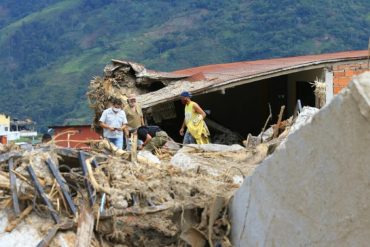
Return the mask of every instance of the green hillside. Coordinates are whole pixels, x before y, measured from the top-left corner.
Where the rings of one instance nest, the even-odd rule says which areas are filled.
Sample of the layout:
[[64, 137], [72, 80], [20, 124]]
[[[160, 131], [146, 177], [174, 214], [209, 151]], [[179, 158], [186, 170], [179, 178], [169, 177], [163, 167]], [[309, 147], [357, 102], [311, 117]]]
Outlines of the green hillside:
[[143, 63], [149, 68], [168, 71], [211, 63], [219, 63], [275, 57], [331, 52], [345, 50], [366, 49], [370, 30], [370, 1], [366, 0], [314, 0], [260, 0], [230, 1], [216, 0], [143, 0], [139, 1], [119, 0], [29, 0], [14, 4], [13, 0], [2, 0], [0, 4], [0, 111], [19, 117], [30, 116], [43, 127], [51, 124], [78, 123], [90, 121], [85, 94], [90, 79], [95, 75], [100, 75], [105, 64], [109, 63], [111, 58], [127, 59]]

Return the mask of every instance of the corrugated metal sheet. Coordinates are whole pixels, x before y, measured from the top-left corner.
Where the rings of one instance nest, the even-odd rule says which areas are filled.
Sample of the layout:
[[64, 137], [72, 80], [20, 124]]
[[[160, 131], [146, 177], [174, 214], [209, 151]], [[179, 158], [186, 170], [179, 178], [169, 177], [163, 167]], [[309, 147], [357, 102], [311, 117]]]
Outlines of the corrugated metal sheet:
[[[180, 93], [185, 90], [198, 94], [204, 93], [224, 87], [236, 85], [242, 81], [248, 82], [253, 81], [260, 80], [262, 76], [268, 76], [272, 77], [282, 72], [288, 73], [297, 70], [309, 69], [315, 66], [320, 66], [324, 67], [328, 64], [336, 63], [354, 60], [359, 60], [366, 59], [368, 55], [368, 50], [363, 50], [359, 51], [351, 51], [317, 55], [313, 55], [294, 57], [268, 59], [264, 60], [250, 61], [222, 64], [209, 65], [192, 68], [176, 71], [169, 73], [165, 73], [165, 77], [168, 78], [183, 78], [182, 80], [171, 83], [167, 86], [157, 91], [141, 95], [138, 97], [144, 108], [146, 108], [160, 103], [178, 98]], [[162, 72], [154, 72], [163, 75]]]

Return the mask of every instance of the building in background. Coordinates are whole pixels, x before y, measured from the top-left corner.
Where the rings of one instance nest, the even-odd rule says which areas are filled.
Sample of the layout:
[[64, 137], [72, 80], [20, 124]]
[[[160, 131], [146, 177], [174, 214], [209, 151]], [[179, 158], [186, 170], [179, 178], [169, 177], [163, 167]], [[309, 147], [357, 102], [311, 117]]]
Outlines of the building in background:
[[69, 125], [67, 126], [50, 126], [48, 127], [54, 130], [54, 141], [57, 146], [71, 148], [89, 149], [89, 146], [85, 143], [92, 140], [99, 140], [101, 139], [100, 135], [95, 132], [91, 127], [91, 125]]
[[35, 129], [36, 125], [37, 124], [30, 119], [22, 120], [15, 119], [17, 118], [11, 119], [10, 115], [4, 114], [0, 114], [0, 141], [2, 144], [6, 144], [11, 141], [15, 142], [23, 137], [31, 138], [29, 139], [33, 141], [35, 140], [33, 139], [37, 136], [37, 132]]

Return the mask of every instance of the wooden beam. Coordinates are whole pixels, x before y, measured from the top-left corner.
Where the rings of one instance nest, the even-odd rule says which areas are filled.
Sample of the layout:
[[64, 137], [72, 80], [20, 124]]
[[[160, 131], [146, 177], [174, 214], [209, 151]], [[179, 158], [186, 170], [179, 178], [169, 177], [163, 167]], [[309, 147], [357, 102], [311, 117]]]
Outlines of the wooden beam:
[[89, 199], [89, 203], [91, 207], [94, 205], [95, 199], [95, 194], [92, 186], [88, 179], [89, 174], [88, 173], [88, 169], [86, 165], [86, 157], [84, 152], [80, 151], [79, 153], [79, 157], [80, 165], [82, 169], [82, 173], [84, 177], [84, 183], [87, 190], [88, 195]]
[[13, 205], [14, 213], [15, 211], [15, 215], [17, 218], [20, 214], [20, 210], [18, 197], [17, 190], [16, 181], [16, 177], [13, 171], [14, 169], [14, 163], [13, 158], [10, 158], [8, 164], [9, 172], [10, 188], [12, 196]]
[[55, 178], [60, 187], [62, 193], [66, 201], [69, 208], [73, 214], [76, 214], [77, 213], [77, 209], [75, 205], [71, 196], [68, 191], [69, 191], [69, 187], [68, 186], [65, 182], [62, 176], [59, 171], [56, 167], [53, 161], [49, 158], [45, 163], [46, 163], [50, 171]]
[[284, 105], [282, 106], [281, 107], [280, 112], [278, 117], [278, 121], [274, 129], [273, 134], [273, 138], [276, 138], [278, 136], [279, 132], [280, 126], [282, 119], [285, 108], [285, 105]]
[[93, 235], [94, 217], [93, 212], [89, 209], [83, 206], [82, 207], [78, 221], [77, 235], [76, 238], [75, 247], [85, 247], [90, 246]]
[[18, 158], [22, 156], [23, 154], [23, 152], [16, 151], [12, 151], [7, 153], [1, 154], [0, 155], [0, 163], [5, 162], [12, 158]]
[[132, 133], [131, 141], [132, 139], [131, 148], [131, 161], [133, 162], [137, 162], [137, 143], [138, 139], [137, 136], [137, 132], [136, 132]]
[[55, 223], [58, 224], [60, 223], [60, 219], [52, 204], [45, 193], [39, 181], [38, 180], [36, 175], [31, 165], [27, 165], [27, 170], [30, 176], [34, 186], [38, 194], [47, 206], [52, 217]]
[[205, 118], [205, 123], [206, 121], [207, 126], [211, 128], [221, 132], [224, 133], [228, 134], [235, 135], [239, 136], [241, 139], [241, 137], [238, 133], [231, 130], [212, 120], [207, 118]]
[[37, 247], [45, 247], [49, 246], [49, 245], [59, 230], [66, 230], [71, 228], [74, 226], [74, 222], [70, 220], [60, 224], [56, 225], [48, 231], [47, 235], [37, 244]]
[[29, 215], [33, 208], [32, 209], [32, 205], [29, 205], [20, 215], [20, 216], [13, 221], [9, 223], [5, 230], [6, 232], [10, 232], [14, 229], [15, 229], [18, 224], [27, 216]]

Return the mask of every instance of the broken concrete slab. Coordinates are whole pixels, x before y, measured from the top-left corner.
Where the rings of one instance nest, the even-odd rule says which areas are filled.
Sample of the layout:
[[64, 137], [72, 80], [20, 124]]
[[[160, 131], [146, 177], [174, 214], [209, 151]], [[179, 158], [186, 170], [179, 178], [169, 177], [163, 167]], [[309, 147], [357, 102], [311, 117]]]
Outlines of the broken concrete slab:
[[245, 180], [242, 186], [236, 193], [230, 207], [232, 227], [232, 241], [235, 246], [367, 246], [370, 240], [369, 230], [370, 220], [368, 216], [370, 212], [370, 169], [369, 165], [370, 157], [369, 147], [370, 143], [370, 72], [354, 78], [348, 89], [344, 90], [314, 116], [307, 124], [302, 126], [292, 134], [279, 146], [274, 154], [266, 159], [255, 171], [253, 175]]
[[[8, 219], [9, 215], [5, 210], [0, 211], [0, 245], [3, 247], [20, 247], [37, 246], [42, 239], [44, 234], [53, 226], [53, 222], [49, 219], [42, 218], [35, 213], [32, 213], [24, 220], [13, 230], [10, 232], [6, 232], [6, 228], [9, 223]], [[75, 242], [76, 234], [72, 231], [58, 232], [55, 237], [51, 242], [49, 246], [54, 247], [73, 247]]]
[[177, 152], [171, 159], [171, 164], [184, 170], [192, 170], [198, 172], [204, 172], [215, 176], [219, 176], [225, 174], [232, 177], [234, 183], [239, 184], [243, 183], [244, 176], [248, 175], [254, 168], [256, 164], [246, 164], [244, 163], [250, 154], [248, 154], [244, 147], [236, 144], [231, 146], [219, 144], [204, 144], [200, 145], [192, 144], [184, 147]]

